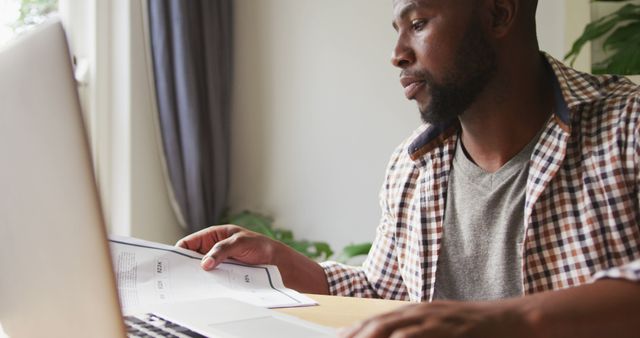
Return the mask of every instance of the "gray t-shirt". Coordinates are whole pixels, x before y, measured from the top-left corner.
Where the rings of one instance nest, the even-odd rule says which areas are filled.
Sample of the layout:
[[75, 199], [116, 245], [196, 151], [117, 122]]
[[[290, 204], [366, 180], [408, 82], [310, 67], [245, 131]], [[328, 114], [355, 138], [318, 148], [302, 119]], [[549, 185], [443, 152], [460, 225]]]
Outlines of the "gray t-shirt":
[[434, 299], [463, 300], [491, 300], [519, 296], [523, 293], [521, 264], [522, 260], [522, 245], [524, 229], [524, 212], [525, 190], [529, 167], [529, 160], [538, 139], [537, 135], [524, 149], [496, 172], [489, 173], [480, 168], [468, 158], [459, 140], [458, 142], [450, 175], [444, 222], [443, 238], [438, 261], [435, 284]]

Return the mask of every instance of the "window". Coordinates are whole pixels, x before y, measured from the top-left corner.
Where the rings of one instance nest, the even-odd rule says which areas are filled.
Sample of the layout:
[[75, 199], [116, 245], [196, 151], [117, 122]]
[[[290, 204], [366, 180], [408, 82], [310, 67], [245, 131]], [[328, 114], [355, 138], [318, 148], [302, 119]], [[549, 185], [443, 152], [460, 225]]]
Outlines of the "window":
[[43, 22], [53, 15], [57, 13], [58, 7], [58, 0], [0, 0], [0, 46], [5, 44], [17, 35]]

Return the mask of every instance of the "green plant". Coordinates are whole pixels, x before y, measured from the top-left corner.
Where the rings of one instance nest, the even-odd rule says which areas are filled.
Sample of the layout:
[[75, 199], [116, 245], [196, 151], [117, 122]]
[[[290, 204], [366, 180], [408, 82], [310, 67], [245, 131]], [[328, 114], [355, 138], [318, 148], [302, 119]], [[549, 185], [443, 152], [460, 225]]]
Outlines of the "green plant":
[[366, 242], [368, 243], [352, 244], [348, 245], [344, 247], [342, 251], [335, 259], [336, 261], [341, 262], [346, 262], [352, 258], [355, 257], [368, 254], [372, 246], [371, 242]]
[[43, 22], [52, 14], [56, 12], [58, 8], [58, 0], [21, 0], [20, 3], [19, 16], [15, 23], [12, 26], [13, 30], [17, 33]]
[[[248, 211], [243, 211], [232, 215], [226, 214], [221, 221], [221, 223], [234, 224], [264, 235], [268, 237], [282, 242], [308, 257], [317, 261], [326, 260], [333, 256], [334, 252], [328, 243], [324, 242], [295, 239], [291, 230], [276, 228], [273, 225], [273, 218], [259, 213]], [[354, 257], [368, 254], [371, 247], [371, 243], [364, 243], [360, 244], [352, 244], [345, 247], [335, 259], [340, 262], [345, 262]]]
[[[595, 63], [592, 70], [593, 74], [619, 74], [623, 75], [640, 74], [640, 5], [631, 3], [627, 3], [619, 9], [613, 13], [588, 24], [585, 28], [583, 33], [574, 43], [569, 53], [565, 56], [565, 60], [569, 60], [572, 66], [581, 50], [587, 42], [592, 41], [610, 33], [603, 43], [603, 49], [611, 54], [602, 61]], [[624, 0], [595, 0], [598, 1], [604, 1], [625, 2]]]

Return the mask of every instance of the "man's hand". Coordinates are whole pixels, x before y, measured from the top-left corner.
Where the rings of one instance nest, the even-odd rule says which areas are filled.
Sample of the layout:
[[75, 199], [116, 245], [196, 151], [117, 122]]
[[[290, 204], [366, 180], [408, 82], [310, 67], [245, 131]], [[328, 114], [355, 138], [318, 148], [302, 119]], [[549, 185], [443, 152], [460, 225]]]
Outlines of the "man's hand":
[[207, 228], [192, 234], [178, 241], [176, 246], [195, 251], [205, 255], [202, 260], [201, 264], [204, 270], [211, 270], [228, 258], [232, 258], [241, 262], [253, 265], [258, 264], [274, 264], [273, 256], [277, 246], [281, 244], [265, 236], [234, 225], [221, 225]]
[[323, 268], [317, 263], [282, 243], [235, 225], [221, 225], [210, 227], [192, 234], [178, 241], [176, 246], [195, 251], [205, 255], [201, 262], [202, 269], [211, 270], [228, 258], [252, 265], [259, 264], [270, 264], [278, 267], [285, 286], [295, 289], [301, 292], [320, 294], [329, 294], [328, 283]]
[[408, 306], [389, 313], [374, 317], [342, 332], [342, 337], [357, 338], [372, 337], [427, 337], [431, 338], [450, 337], [533, 337], [556, 338], [574, 337], [589, 338], [614, 337], [638, 338], [638, 318], [640, 318], [640, 283], [623, 280], [605, 279], [594, 283], [557, 291], [549, 291], [521, 297], [489, 302], [464, 303], [460, 302], [445, 302], [423, 303]]
[[501, 337], [527, 337], [527, 332], [532, 332], [525, 327], [524, 315], [509, 301], [473, 303], [438, 301], [438, 302], [409, 305], [388, 313], [373, 317], [354, 326], [341, 331], [341, 337], [357, 338], [408, 337], [432, 337], [436, 338], [445, 337], [449, 338], [458, 337], [490, 338]]

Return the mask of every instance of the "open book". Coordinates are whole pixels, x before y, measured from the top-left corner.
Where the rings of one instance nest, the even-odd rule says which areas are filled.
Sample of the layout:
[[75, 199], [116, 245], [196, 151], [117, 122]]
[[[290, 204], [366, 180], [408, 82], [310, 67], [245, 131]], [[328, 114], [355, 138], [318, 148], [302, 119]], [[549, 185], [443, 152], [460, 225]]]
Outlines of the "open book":
[[248, 265], [230, 260], [222, 263], [213, 271], [204, 271], [200, 266], [202, 255], [195, 252], [172, 246], [126, 237], [110, 236], [109, 240], [121, 303], [125, 314], [152, 308], [153, 304], [159, 304], [219, 297], [231, 298], [262, 307], [274, 308], [318, 305], [315, 301], [308, 297], [285, 287], [276, 266], [268, 265]]

